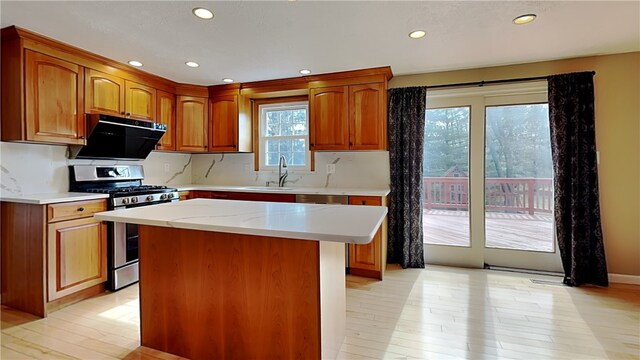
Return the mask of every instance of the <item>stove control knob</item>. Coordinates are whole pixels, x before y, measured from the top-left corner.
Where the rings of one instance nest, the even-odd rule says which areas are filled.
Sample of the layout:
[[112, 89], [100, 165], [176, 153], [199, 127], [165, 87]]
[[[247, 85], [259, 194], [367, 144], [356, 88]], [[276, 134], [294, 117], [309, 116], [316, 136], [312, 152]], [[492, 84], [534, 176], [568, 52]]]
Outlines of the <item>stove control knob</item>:
[[131, 203], [136, 203], [138, 202], [138, 198], [136, 197], [132, 197], [131, 199]]
[[160, 194], [160, 199], [163, 200], [167, 199], [167, 194], [162, 194], [161, 196]]
[[121, 202], [123, 203], [121, 204], [127, 204], [129, 203], [129, 199], [127, 198], [123, 198]]
[[147, 201], [153, 201], [154, 199], [154, 197], [152, 195], [148, 195], [146, 198]]
[[172, 193], [170, 193], [166, 196], [170, 199], [174, 198], [174, 194]]

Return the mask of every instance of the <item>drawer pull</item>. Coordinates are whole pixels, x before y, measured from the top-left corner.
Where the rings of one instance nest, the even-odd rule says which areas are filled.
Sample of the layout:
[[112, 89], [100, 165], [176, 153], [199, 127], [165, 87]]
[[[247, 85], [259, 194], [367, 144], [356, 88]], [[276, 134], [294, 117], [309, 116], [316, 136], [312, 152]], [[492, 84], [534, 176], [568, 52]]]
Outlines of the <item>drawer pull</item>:
[[80, 212], [81, 212], [85, 210], [84, 207], [81, 207], [76, 210]]

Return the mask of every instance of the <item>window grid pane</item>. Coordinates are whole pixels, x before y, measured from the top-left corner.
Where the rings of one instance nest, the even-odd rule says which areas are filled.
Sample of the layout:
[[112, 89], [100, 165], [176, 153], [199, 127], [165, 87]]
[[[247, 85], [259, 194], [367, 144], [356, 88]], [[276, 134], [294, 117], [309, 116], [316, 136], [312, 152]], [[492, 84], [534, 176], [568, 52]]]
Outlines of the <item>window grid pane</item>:
[[289, 166], [299, 166], [303, 167], [307, 165], [308, 138], [307, 108], [276, 109], [264, 111], [263, 130], [262, 139], [263, 137], [264, 155], [263, 157], [265, 166], [278, 166], [280, 156], [284, 155]]

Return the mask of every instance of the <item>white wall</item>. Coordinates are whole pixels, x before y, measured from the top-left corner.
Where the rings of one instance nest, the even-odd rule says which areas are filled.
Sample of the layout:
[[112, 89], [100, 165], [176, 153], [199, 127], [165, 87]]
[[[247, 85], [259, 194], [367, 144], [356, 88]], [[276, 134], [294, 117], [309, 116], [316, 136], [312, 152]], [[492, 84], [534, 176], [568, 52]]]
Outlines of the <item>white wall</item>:
[[[389, 184], [389, 156], [387, 151], [373, 151], [369, 152], [315, 152], [316, 166], [316, 171], [294, 171], [290, 168], [286, 186], [311, 187], [348, 188], [358, 187], [369, 188], [387, 188]], [[267, 181], [278, 181], [278, 171], [254, 171], [254, 154], [199, 154], [193, 156], [193, 164], [192, 181], [197, 184], [226, 185], [249, 185], [264, 186]], [[334, 174], [326, 174], [326, 164], [335, 164], [336, 170]]]
[[[69, 190], [68, 165], [97, 164], [111, 165], [116, 164], [143, 164], [145, 173], [145, 183], [158, 185], [187, 184], [191, 183], [191, 154], [152, 152], [146, 160], [140, 161], [78, 160], [69, 160], [66, 155], [67, 147], [61, 146], [26, 144], [22, 143], [0, 142], [0, 189], [2, 193], [20, 194], [65, 192]], [[170, 168], [165, 172], [165, 164]]]

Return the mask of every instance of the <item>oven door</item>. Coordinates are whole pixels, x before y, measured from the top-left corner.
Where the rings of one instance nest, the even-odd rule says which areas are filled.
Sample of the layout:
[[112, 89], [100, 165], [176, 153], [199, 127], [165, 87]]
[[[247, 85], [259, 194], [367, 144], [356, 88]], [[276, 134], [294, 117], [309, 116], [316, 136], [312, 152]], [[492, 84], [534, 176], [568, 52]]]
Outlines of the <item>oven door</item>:
[[118, 268], [137, 261], [138, 259], [138, 227], [136, 224], [120, 223], [113, 223], [113, 267]]
[[[138, 225], [134, 224], [114, 222], [112, 228], [113, 229], [112, 236], [113, 241], [112, 260], [112, 267], [115, 269], [137, 262], [139, 257], [139, 244]], [[130, 208], [144, 206], [153, 205], [148, 203], [143, 203], [141, 204], [131, 204], [126, 206], [116, 207], [116, 209]], [[175, 201], [176, 200], [166, 200], [152, 203], [156, 204]]]

